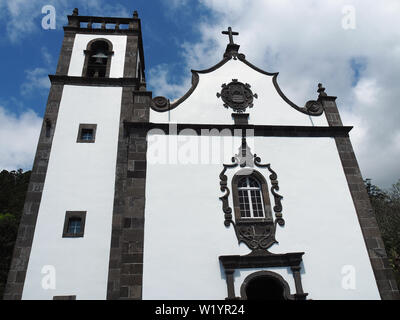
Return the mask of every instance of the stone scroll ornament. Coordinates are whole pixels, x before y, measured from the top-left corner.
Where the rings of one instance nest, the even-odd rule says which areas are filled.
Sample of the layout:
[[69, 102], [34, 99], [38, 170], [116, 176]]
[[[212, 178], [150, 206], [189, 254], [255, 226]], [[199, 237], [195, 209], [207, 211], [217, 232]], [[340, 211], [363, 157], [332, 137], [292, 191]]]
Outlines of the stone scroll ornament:
[[221, 92], [217, 93], [217, 97], [222, 99], [224, 103], [224, 107], [233, 109], [235, 112], [242, 113], [248, 108], [253, 108], [253, 98], [258, 98], [258, 94], [252, 94], [251, 87], [248, 83], [244, 84], [236, 79], [234, 79], [228, 84], [223, 84]]
[[[261, 159], [256, 155], [252, 155], [243, 137], [243, 141], [239, 154], [232, 158], [232, 164], [223, 164], [224, 168], [220, 174], [220, 190], [226, 194], [219, 198], [222, 202], [222, 208], [225, 220], [224, 223], [226, 227], [233, 226], [239, 243], [245, 243], [253, 253], [269, 254], [267, 249], [278, 242], [275, 238], [276, 225], [284, 226], [285, 222], [282, 216], [282, 206], [281, 201], [283, 197], [276, 192], [279, 190], [277, 175], [271, 168], [271, 164], [261, 164]], [[253, 167], [266, 168], [270, 173], [269, 177], [271, 184], [271, 192], [274, 198], [274, 205], [273, 210], [275, 214], [275, 221], [266, 221], [265, 219], [249, 221], [242, 220], [233, 221], [232, 209], [229, 205], [230, 190], [227, 183], [226, 170], [238, 167]]]

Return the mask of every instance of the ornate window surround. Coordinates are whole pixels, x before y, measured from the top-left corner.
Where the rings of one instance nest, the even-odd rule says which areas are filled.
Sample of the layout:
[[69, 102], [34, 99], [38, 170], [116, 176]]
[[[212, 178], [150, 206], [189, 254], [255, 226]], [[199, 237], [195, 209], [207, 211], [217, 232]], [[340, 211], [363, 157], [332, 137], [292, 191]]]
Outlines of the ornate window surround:
[[[262, 164], [260, 158], [256, 155], [251, 153], [250, 149], [247, 144], [245, 136], [243, 137], [239, 152], [232, 159], [232, 164], [223, 164], [224, 169], [220, 172], [220, 190], [225, 193], [220, 199], [222, 202], [222, 209], [225, 214], [225, 219], [224, 223], [226, 227], [233, 225], [239, 243], [245, 243], [253, 252], [267, 253], [269, 247], [276, 243], [275, 235], [276, 225], [284, 226], [285, 222], [282, 216], [282, 210], [281, 199], [284, 198], [275, 191], [279, 190], [277, 175], [271, 168], [271, 164]], [[229, 205], [229, 197], [231, 192], [228, 186], [226, 172], [229, 169], [239, 168], [239, 166], [242, 168], [236, 176], [242, 176], [246, 174], [255, 174], [258, 180], [264, 181], [264, 187], [265, 191], [263, 195], [266, 212], [266, 218], [253, 218], [249, 219], [240, 217], [240, 207], [237, 189], [237, 181], [233, 181], [234, 192], [233, 193], [235, 209], [235, 220], [232, 219], [232, 209]], [[271, 193], [274, 197], [275, 204], [273, 208], [275, 215], [275, 219], [272, 218], [272, 213], [268, 215], [268, 204], [267, 200], [269, 195], [265, 188], [267, 185], [265, 179], [261, 174], [254, 170], [255, 166], [262, 169], [267, 168], [270, 174], [269, 178], [271, 182]]]
[[113, 50], [113, 46], [111, 41], [107, 39], [103, 38], [98, 38], [91, 40], [87, 45], [87, 47], [85, 51], [84, 49], [85, 58], [82, 73], [82, 77], [88, 77], [87, 73], [88, 71], [88, 66], [91, 53], [93, 53], [92, 46], [95, 42], [102, 41], [106, 42], [108, 45], [108, 49], [107, 56], [108, 54], [106, 69], [105, 77], [103, 78], [109, 78], [110, 72], [112, 55], [114, 54]]

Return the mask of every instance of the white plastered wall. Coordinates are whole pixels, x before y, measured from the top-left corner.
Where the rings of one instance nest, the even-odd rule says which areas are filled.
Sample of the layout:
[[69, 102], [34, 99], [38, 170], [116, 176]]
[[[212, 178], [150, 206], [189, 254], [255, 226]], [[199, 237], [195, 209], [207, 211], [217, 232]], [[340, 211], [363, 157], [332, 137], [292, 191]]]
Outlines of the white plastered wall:
[[[148, 136], [149, 141], [146, 192], [143, 299], [224, 299], [227, 295], [225, 276], [217, 257], [221, 255], [242, 255], [250, 252], [244, 244], [238, 245], [233, 227], [225, 227], [221, 201], [217, 198], [223, 195], [219, 187], [219, 174], [223, 168], [221, 163], [230, 163], [230, 159], [240, 146], [240, 138], [236, 138], [233, 144], [229, 137], [222, 152], [224, 159], [216, 159], [210, 164], [195, 164], [196, 160], [187, 156], [201, 145], [207, 145], [206, 137], [167, 137], [153, 133]], [[379, 299], [379, 294], [351, 197], [333, 138], [303, 138], [257, 137], [248, 140], [253, 152], [260, 156], [263, 163], [270, 163], [272, 168], [278, 175], [280, 193], [283, 197], [283, 216], [286, 222], [284, 227], [277, 227], [276, 238], [280, 243], [269, 248], [272, 253], [304, 252], [301, 277], [304, 289], [310, 299]], [[292, 272], [285, 267], [264, 269], [279, 273], [290, 284], [291, 294], [295, 293]], [[246, 270], [235, 272], [235, 284], [236, 296], [240, 296], [240, 287], [247, 275], [262, 269]], [[178, 145], [176, 156], [169, 154], [169, 163], [162, 163], [163, 153], [168, 154], [167, 146]], [[229, 169], [227, 173], [229, 187], [236, 169]], [[259, 169], [269, 182], [269, 170]], [[354, 272], [355, 282], [349, 281], [349, 270]], [[215, 144], [212, 149], [214, 155], [221, 150]], [[229, 204], [232, 208], [232, 197]]]
[[[116, 163], [122, 88], [114, 87], [87, 87], [66, 85], [63, 92], [41, 201], [23, 292], [23, 299], [50, 299], [59, 295], [76, 295], [78, 299], [106, 299], [111, 235]], [[87, 211], [84, 238], [62, 238], [66, 211]], [[78, 129], [80, 123], [97, 124], [95, 143], [77, 143]], [[55, 289], [42, 287], [42, 282], [47, 283], [52, 274], [45, 266], [50, 266], [55, 272]]]

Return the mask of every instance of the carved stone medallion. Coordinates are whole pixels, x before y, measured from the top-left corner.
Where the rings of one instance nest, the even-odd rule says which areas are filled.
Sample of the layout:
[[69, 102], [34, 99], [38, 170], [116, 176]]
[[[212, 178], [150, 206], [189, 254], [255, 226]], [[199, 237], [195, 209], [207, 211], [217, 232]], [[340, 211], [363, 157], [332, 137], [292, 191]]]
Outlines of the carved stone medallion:
[[252, 108], [253, 106], [253, 98], [258, 98], [257, 94], [253, 94], [249, 87], [251, 87], [248, 83], [244, 84], [240, 82], [236, 79], [233, 79], [228, 85], [223, 83], [221, 92], [216, 94], [219, 99], [221, 97], [224, 103], [224, 107], [228, 108], [232, 108], [236, 112], [243, 113], [247, 107]]

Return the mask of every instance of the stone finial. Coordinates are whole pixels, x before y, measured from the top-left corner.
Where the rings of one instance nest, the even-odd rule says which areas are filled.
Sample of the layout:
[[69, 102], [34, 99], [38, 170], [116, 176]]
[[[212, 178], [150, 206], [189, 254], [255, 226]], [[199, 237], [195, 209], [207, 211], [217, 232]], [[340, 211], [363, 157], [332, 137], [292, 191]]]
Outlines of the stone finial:
[[74, 8], [72, 16], [73, 15], [74, 16], [78, 16], [79, 15], [79, 11], [78, 8]]
[[139, 87], [139, 91], [146, 91], [146, 82], [142, 81], [141, 80]]
[[135, 10], [133, 13], [133, 18], [138, 18], [138, 12]]
[[327, 96], [326, 92], [325, 94], [325, 89], [321, 83], [318, 84], [318, 88], [317, 92], [319, 93], [319, 96]]

